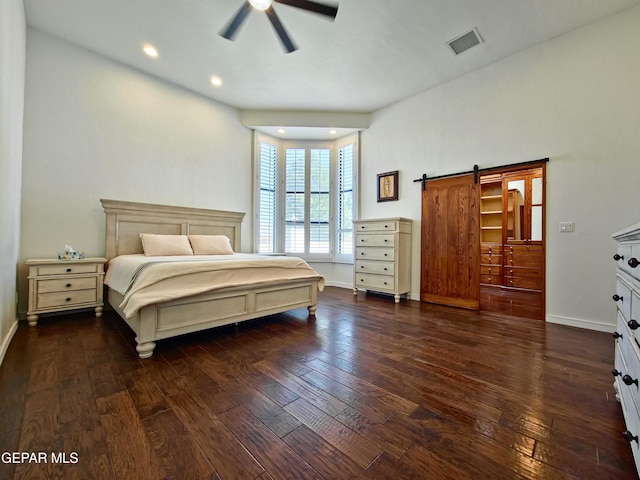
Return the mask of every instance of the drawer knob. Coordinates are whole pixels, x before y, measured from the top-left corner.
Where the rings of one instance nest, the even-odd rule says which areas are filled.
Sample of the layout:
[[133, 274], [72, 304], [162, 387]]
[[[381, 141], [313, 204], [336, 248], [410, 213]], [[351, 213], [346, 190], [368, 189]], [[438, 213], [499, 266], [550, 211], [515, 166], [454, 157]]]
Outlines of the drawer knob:
[[613, 369], [612, 372], [611, 372], [614, 377], [621, 376], [622, 374], [623, 373], [615, 369]]
[[69, 288], [73, 285], [69, 283], [67, 285], [66, 283], [66, 288]]
[[626, 441], [629, 442], [635, 441], [638, 442], [638, 436], [634, 436], [630, 431], [626, 431], [622, 433], [622, 434]]
[[387, 285], [387, 282], [385, 280], [384, 285]]
[[614, 339], [618, 339], [623, 337], [623, 335], [618, 332], [614, 332], [612, 335]]
[[361, 282], [364, 282], [364, 279], [360, 279]]
[[387, 271], [389, 269], [386, 267], [384, 267], [384, 271]]
[[635, 330], [639, 328], [640, 327], [640, 323], [638, 323], [635, 319], [631, 319], [628, 323], [629, 328], [633, 330]]
[[384, 242], [388, 242], [388, 239], [384, 239]]
[[617, 302], [618, 301], [623, 301], [623, 297], [616, 294], [615, 293], [612, 297], [613, 300]]
[[360, 268], [363, 269], [365, 268], [364, 265], [361, 265]]
[[622, 377], [623, 382], [627, 385], [630, 386], [634, 384], [637, 386], [638, 386], [638, 379], [634, 379], [629, 375], [627, 374]]
[[72, 272], [72, 269], [71, 268], [67, 268], [66, 271], [68, 273]]
[[616, 261], [618, 261], [625, 258], [624, 257], [623, 255], [615, 254], [613, 257], [613, 259]]
[[626, 263], [632, 268], [636, 268], [640, 263], [635, 257], [633, 257]]
[[384, 225], [384, 228], [388, 228], [388, 225]]
[[386, 252], [384, 255], [385, 257], [389, 255], [387, 254]]
[[66, 302], [70, 302], [71, 300], [71, 298], [67, 297], [65, 300]]

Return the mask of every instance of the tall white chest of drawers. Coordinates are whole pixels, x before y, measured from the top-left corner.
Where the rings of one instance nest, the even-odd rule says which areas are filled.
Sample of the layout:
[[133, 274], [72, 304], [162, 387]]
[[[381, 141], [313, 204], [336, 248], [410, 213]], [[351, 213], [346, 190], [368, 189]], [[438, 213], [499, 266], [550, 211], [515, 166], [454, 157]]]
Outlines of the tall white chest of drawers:
[[637, 471], [640, 471], [640, 390], [639, 385], [640, 375], [640, 222], [613, 235], [618, 242], [618, 250], [613, 259], [618, 262], [616, 292], [612, 297], [617, 305], [617, 318], [616, 329], [613, 335], [615, 339], [615, 363], [613, 371], [616, 396], [621, 405], [626, 426], [626, 430], [622, 434], [629, 443], [631, 447]]
[[399, 303], [402, 294], [409, 294], [411, 290], [411, 252], [412, 220], [405, 218], [392, 218], [361, 220], [354, 222], [355, 255], [354, 262], [354, 295], [361, 289], [390, 294], [394, 294], [395, 302]]

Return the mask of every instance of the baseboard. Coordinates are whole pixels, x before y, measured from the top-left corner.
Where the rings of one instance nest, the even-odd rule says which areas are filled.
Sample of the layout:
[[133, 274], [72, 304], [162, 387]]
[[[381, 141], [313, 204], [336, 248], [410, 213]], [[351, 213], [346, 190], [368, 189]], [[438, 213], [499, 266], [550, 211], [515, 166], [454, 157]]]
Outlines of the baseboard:
[[325, 284], [326, 286], [342, 288], [349, 289], [353, 290], [353, 284], [351, 283], [336, 282], [332, 281], [327, 281]]
[[547, 314], [546, 317], [546, 322], [551, 323], [574, 327], [598, 331], [612, 333], [615, 329], [615, 325], [607, 323], [596, 322], [591, 320], [578, 319], [574, 318], [560, 316]]
[[3, 361], [7, 350], [14, 335], [17, 330], [18, 326], [18, 319], [13, 323], [6, 337], [5, 337], [0, 345], [0, 364], [1, 366]]

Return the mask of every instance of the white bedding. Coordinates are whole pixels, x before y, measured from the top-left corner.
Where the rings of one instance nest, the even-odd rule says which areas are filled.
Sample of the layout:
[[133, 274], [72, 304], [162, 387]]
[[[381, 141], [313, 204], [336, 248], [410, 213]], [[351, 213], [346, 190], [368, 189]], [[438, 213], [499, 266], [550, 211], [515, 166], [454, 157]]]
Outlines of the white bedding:
[[172, 300], [225, 287], [244, 285], [302, 278], [320, 278], [319, 289], [323, 289], [324, 279], [303, 260], [296, 257], [270, 256], [236, 253], [232, 255], [162, 256], [151, 257], [140, 254], [118, 256], [109, 261], [104, 283], [125, 297], [120, 306], [128, 319], [141, 308], [150, 304]]

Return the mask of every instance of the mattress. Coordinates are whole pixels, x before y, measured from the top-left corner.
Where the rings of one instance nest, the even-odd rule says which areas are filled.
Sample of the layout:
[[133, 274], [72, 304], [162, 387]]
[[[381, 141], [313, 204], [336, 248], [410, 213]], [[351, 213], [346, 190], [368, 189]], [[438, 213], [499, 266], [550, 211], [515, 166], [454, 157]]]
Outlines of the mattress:
[[321, 291], [324, 286], [324, 279], [301, 258], [286, 256], [267, 256], [252, 254], [235, 253], [230, 255], [159, 256], [151, 257], [140, 254], [118, 256], [109, 261], [104, 283], [124, 296], [119, 306], [127, 318], [132, 317], [142, 308], [148, 305], [182, 298], [229, 287], [242, 286], [250, 286], [279, 281], [316, 278]]

